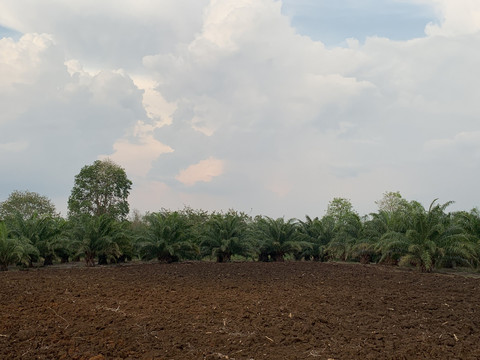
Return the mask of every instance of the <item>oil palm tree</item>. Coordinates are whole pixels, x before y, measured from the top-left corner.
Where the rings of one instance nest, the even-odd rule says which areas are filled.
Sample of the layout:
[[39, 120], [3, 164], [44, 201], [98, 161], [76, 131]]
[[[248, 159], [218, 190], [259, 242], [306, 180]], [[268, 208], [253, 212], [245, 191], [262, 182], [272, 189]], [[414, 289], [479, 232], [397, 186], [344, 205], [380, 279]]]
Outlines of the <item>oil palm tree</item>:
[[426, 210], [417, 203], [412, 201], [411, 211], [406, 214], [407, 218], [408, 228], [405, 233], [393, 231], [386, 233], [380, 240], [378, 249], [382, 254], [382, 260], [389, 258], [397, 259], [400, 265], [415, 265], [423, 272], [430, 272], [437, 266], [443, 266], [452, 261], [465, 264], [472, 264], [478, 261], [477, 248], [469, 242], [466, 231], [455, 224], [449, 214], [445, 213], [445, 209], [453, 203], [438, 204], [436, 198]]
[[20, 215], [16, 216], [12, 224], [12, 233], [16, 236], [20, 238], [28, 239], [30, 243], [38, 249], [38, 255], [40, 259], [43, 259], [43, 265], [52, 265], [54, 260], [57, 259], [59, 254], [63, 254], [69, 245], [68, 239], [65, 235], [66, 221], [59, 217], [55, 217], [48, 215], [39, 216], [36, 212], [30, 218], [26, 218]]
[[246, 216], [232, 211], [226, 214], [212, 214], [206, 225], [206, 229], [201, 244], [203, 254], [213, 256], [217, 262], [226, 262], [230, 261], [233, 255], [238, 255], [247, 257], [251, 256], [255, 253], [247, 236], [247, 225]]
[[299, 228], [297, 220], [293, 219], [286, 220], [282, 218], [273, 219], [269, 217], [262, 217], [258, 216], [252, 226], [252, 236], [259, 241], [260, 247], [260, 252], [259, 261], [283, 261], [286, 254], [292, 254], [296, 252], [300, 252], [305, 248], [311, 247], [311, 243], [303, 240], [301, 234], [298, 230]]
[[[343, 261], [347, 260], [351, 257], [353, 248], [354, 246], [361, 237], [363, 225], [359, 216], [353, 212], [343, 215], [341, 221], [335, 221], [334, 235], [327, 247], [328, 254], [331, 258]], [[329, 216], [328, 214], [325, 218], [326, 220]]]
[[31, 245], [26, 239], [21, 239], [13, 237], [9, 237], [7, 228], [4, 222], [0, 222], [0, 271], [4, 271], [8, 270], [9, 265], [21, 262], [27, 264], [30, 259], [29, 254], [37, 252], [36, 248]]
[[160, 261], [172, 262], [176, 262], [182, 259], [192, 259], [197, 258], [199, 254], [199, 247], [194, 243], [192, 235], [192, 226], [187, 217], [178, 212], [161, 211], [163, 212], [153, 213], [146, 216], [145, 219], [147, 224], [138, 244], [140, 254], [142, 258], [147, 260], [156, 258]]
[[318, 217], [312, 218], [307, 215], [305, 221], [299, 221], [299, 232], [303, 241], [310, 243], [311, 247], [304, 247], [303, 250], [298, 257], [306, 260], [323, 261], [327, 260], [327, 251], [326, 251], [328, 244], [332, 239], [334, 235], [334, 222], [327, 218], [319, 219]]
[[85, 215], [74, 219], [75, 224], [73, 230], [73, 236], [75, 240], [73, 245], [76, 250], [76, 255], [84, 258], [85, 262], [87, 266], [94, 266], [96, 257], [100, 263], [105, 263], [105, 260], [117, 258], [122, 255], [120, 247], [118, 243], [127, 235], [124, 226], [109, 215], [103, 215], [95, 216]]

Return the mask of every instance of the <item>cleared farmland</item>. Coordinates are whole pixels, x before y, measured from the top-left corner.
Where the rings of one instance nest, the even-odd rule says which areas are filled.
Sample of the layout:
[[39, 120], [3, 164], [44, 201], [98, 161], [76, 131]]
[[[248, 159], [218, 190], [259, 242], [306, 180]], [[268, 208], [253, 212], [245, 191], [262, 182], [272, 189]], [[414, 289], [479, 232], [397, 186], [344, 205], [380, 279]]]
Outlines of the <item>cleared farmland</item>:
[[384, 266], [303, 262], [267, 263], [234, 263], [226, 264], [195, 262], [175, 264], [142, 264], [88, 268], [84, 267], [38, 269], [0, 273], [0, 359], [188, 359], [409, 359], [418, 358], [441, 359], [480, 359], [480, 279], [453, 275], [425, 274]]

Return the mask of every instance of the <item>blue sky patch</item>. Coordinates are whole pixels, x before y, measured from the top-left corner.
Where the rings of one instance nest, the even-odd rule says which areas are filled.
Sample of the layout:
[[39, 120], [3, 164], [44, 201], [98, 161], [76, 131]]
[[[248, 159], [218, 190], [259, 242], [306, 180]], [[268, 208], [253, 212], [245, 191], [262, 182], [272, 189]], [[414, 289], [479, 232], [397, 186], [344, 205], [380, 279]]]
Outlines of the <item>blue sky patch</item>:
[[4, 27], [0, 25], [0, 39], [3, 38], [9, 37], [14, 39], [17, 40], [21, 37], [22, 34], [20, 32]]
[[354, 1], [350, 0], [283, 0], [282, 13], [291, 18], [292, 24], [300, 34], [308, 36], [314, 40], [321, 41], [328, 46], [342, 45], [347, 38], [355, 38], [362, 42], [369, 36], [386, 37], [393, 40], [406, 40], [425, 36], [424, 29], [427, 24], [436, 21], [434, 11], [430, 6], [395, 1], [373, 0]]

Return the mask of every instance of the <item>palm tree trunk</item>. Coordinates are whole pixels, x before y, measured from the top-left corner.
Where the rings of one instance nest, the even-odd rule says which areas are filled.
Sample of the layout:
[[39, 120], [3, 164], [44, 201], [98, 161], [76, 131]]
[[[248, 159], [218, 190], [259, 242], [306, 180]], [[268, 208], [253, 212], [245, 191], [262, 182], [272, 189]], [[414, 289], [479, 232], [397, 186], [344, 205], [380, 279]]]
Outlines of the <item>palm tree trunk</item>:
[[44, 259], [44, 264], [43, 264], [44, 266], [53, 265], [53, 255], [46, 255]]
[[284, 260], [284, 253], [282, 252], [277, 252], [272, 255], [272, 260], [276, 262], [283, 262]]

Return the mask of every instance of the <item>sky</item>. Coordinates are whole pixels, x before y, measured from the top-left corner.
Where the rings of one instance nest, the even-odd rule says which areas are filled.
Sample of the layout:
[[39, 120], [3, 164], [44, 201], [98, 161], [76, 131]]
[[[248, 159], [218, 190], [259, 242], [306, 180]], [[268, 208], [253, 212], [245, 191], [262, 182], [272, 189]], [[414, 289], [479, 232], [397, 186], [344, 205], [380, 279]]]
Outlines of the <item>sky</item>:
[[76, 176], [83, 166], [108, 157], [123, 167], [134, 184], [129, 199], [130, 207], [141, 212], [189, 207], [211, 211], [236, 210], [275, 217], [323, 216], [330, 201], [336, 197], [348, 198], [361, 216], [377, 210], [376, 203], [386, 191], [398, 191], [408, 200], [416, 200], [427, 206], [437, 197], [441, 203], [454, 200], [451, 210], [469, 210], [480, 205], [478, 182], [480, 173], [480, 1], [474, 0], [307, 0], [79, 0], [1, 0], [0, 13], [0, 202], [15, 190], [30, 190], [49, 197], [64, 215], [67, 211], [67, 202]]

